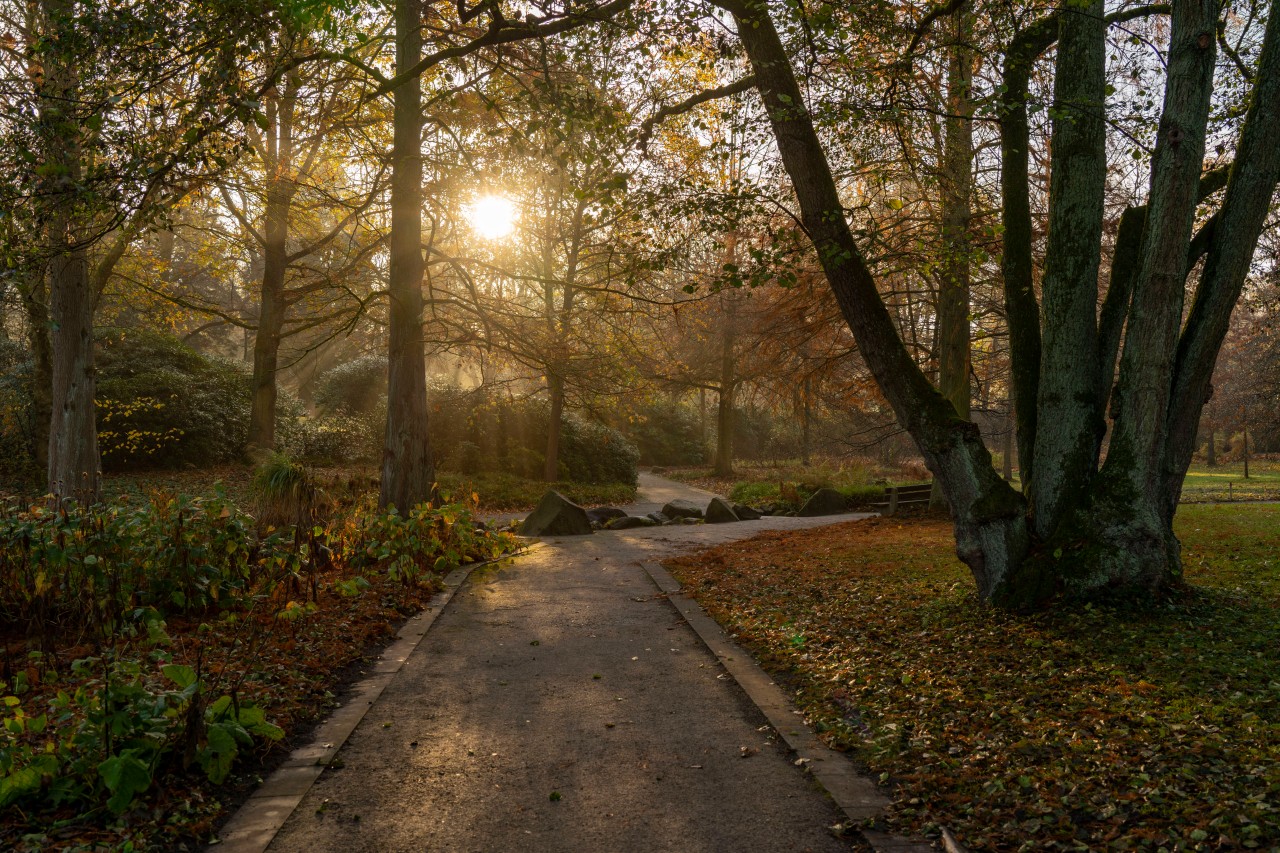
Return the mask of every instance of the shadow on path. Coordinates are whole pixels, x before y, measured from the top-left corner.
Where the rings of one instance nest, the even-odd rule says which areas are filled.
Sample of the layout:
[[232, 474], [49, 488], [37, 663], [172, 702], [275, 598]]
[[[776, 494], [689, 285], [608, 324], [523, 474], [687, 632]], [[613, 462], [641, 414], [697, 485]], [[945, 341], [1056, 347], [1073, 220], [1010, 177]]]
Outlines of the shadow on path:
[[[844, 817], [789, 757], [762, 716], [651, 581], [641, 562], [774, 529], [812, 527], [852, 518], [839, 516], [822, 519], [781, 518], [735, 524], [662, 527], [549, 540], [541, 549], [474, 572], [367, 714], [334, 761], [295, 809], [269, 849], [283, 851], [809, 851], [849, 850], [849, 844], [827, 830]], [[652, 475], [642, 475], [640, 509], [677, 497], [706, 498], [705, 493]]]

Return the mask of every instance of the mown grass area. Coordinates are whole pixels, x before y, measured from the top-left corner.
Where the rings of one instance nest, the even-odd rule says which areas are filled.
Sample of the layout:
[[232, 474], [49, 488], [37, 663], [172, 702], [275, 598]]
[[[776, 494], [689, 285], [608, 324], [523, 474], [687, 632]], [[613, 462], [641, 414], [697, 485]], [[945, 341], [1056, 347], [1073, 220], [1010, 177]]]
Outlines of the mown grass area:
[[1184, 481], [1182, 500], [1186, 503], [1219, 502], [1231, 500], [1238, 501], [1280, 500], [1280, 462], [1261, 459], [1250, 463], [1250, 476], [1246, 480], [1243, 475], [1243, 466], [1239, 461], [1210, 468], [1199, 462], [1192, 466]]
[[838, 489], [848, 497], [852, 506], [868, 505], [883, 499], [885, 486], [924, 482], [930, 479], [930, 473], [920, 463], [910, 463], [900, 466], [885, 466], [866, 460], [831, 460], [805, 465], [798, 462], [762, 463], [739, 462], [735, 464], [735, 476], [731, 478], [716, 477], [710, 468], [663, 468], [663, 475], [727, 497], [738, 502], [756, 506], [768, 505], [796, 509], [818, 489], [826, 487]]
[[1024, 617], [997, 612], [976, 602], [968, 570], [954, 558], [950, 524], [940, 519], [876, 519], [799, 532], [770, 534], [669, 562], [670, 568], [707, 609], [796, 691], [799, 704], [832, 743], [849, 750], [895, 792], [888, 821], [896, 830], [934, 835], [946, 825], [972, 850], [1280, 850], [1280, 538], [1280, 507], [1186, 506], [1177, 519], [1187, 578], [1196, 587], [1181, 601], [1154, 612], [1083, 606]]

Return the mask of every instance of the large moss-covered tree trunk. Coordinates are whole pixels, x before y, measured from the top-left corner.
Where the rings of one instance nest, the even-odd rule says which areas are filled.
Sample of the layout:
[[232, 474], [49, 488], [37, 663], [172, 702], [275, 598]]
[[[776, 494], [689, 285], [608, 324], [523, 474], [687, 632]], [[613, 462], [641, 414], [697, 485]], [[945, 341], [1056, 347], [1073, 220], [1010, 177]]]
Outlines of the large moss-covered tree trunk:
[[[394, 90], [390, 251], [388, 281], [389, 307], [389, 341], [388, 410], [381, 475], [380, 506], [394, 505], [403, 512], [433, 496], [436, 478], [429, 443], [425, 356], [423, 333], [422, 174], [421, 134], [422, 122], [420, 78], [411, 76]], [[396, 70], [398, 74], [417, 66], [422, 52], [421, 0], [395, 0]]]
[[[1280, 131], [1276, 14], [1269, 21], [1253, 99], [1189, 320], [1183, 329], [1181, 295], [1188, 275], [1192, 217], [1205, 189], [1201, 170], [1219, 7], [1216, 2], [1177, 3], [1173, 12], [1165, 101], [1141, 240], [1134, 240], [1133, 268], [1100, 331], [1097, 305], [1105, 168], [1105, 33], [1109, 21], [1168, 11], [1167, 6], [1130, 9], [1104, 17], [1103, 3], [1074, 4], [1026, 28], [1009, 52], [1002, 151], [1006, 229], [1005, 273], [1020, 450], [1030, 503], [998, 477], [979, 434], [927, 380], [902, 343], [849, 229], [830, 168], [767, 5], [759, 0], [720, 0], [735, 19], [810, 238], [860, 350], [882, 391], [940, 483], [952, 508], [958, 554], [972, 569], [981, 597], [1012, 608], [1034, 605], [1058, 593], [1160, 592], [1179, 581], [1178, 545], [1171, 526], [1176, 495], [1212, 367], [1280, 171], [1274, 140]], [[1033, 279], [1025, 95], [1030, 66], [1055, 41], [1059, 41], [1043, 317], [1037, 306]], [[1108, 350], [1116, 322], [1125, 329], [1111, 447], [1099, 469], [1106, 428], [1104, 412], [1116, 358]]]

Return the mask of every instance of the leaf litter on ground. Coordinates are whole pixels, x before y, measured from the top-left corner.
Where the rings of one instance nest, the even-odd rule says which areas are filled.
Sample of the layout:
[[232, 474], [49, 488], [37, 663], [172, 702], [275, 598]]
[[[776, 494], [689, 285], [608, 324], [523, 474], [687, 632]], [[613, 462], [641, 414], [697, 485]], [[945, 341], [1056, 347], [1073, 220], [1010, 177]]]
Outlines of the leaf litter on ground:
[[1280, 572], [1279, 507], [1255, 506], [1184, 506], [1178, 522], [1187, 581], [1194, 585], [1182, 599], [1156, 609], [1139, 610], [1084, 604], [1027, 616], [999, 612], [976, 601], [969, 572], [955, 557], [950, 523], [936, 518], [879, 518], [806, 531], [776, 532], [669, 561], [667, 567], [719, 622], [757, 655], [794, 696], [823, 737], [893, 789], [887, 824], [896, 831], [937, 836], [944, 825], [972, 850], [1280, 850]]

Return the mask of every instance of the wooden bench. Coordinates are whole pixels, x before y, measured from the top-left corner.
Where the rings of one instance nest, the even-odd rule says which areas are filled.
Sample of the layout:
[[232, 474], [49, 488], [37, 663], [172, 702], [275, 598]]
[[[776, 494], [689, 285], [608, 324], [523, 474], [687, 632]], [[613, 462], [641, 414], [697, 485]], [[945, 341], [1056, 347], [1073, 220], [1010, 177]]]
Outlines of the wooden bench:
[[903, 485], [886, 487], [884, 501], [873, 504], [874, 507], [881, 508], [881, 514], [887, 516], [894, 515], [900, 507], [912, 505], [921, 506], [928, 506], [932, 490], [932, 483]]

